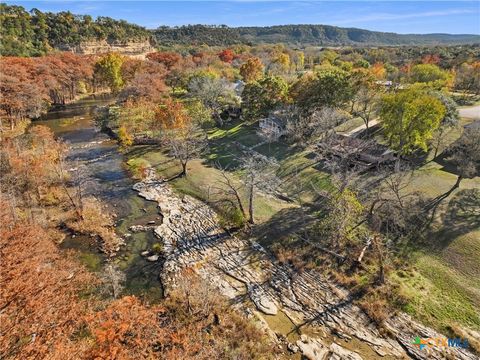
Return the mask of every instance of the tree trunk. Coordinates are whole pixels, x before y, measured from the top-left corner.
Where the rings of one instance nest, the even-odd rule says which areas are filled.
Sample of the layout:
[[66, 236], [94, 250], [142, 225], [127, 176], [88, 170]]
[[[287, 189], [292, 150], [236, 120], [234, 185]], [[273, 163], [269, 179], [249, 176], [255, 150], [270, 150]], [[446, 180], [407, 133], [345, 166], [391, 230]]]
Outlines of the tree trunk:
[[397, 154], [397, 158], [395, 162], [395, 167], [394, 169], [395, 173], [399, 173], [400, 172], [401, 164], [401, 159], [400, 154]]
[[450, 191], [451, 192], [455, 189], [456, 189], [460, 186], [460, 182], [461, 182], [463, 178], [462, 175], [458, 175], [456, 182]]
[[182, 160], [181, 164], [182, 168], [181, 174], [180, 172], [179, 177], [186, 177], [187, 175], [187, 162], [183, 162]]
[[251, 224], [254, 224], [254, 218], [253, 214], [254, 210], [253, 200], [254, 194], [253, 196], [254, 189], [254, 185], [252, 184], [250, 185], [249, 200], [249, 218], [248, 222]]
[[235, 191], [235, 196], [240, 210], [244, 218], [246, 218], [246, 213], [244, 208], [243, 205], [242, 201], [237, 191]]

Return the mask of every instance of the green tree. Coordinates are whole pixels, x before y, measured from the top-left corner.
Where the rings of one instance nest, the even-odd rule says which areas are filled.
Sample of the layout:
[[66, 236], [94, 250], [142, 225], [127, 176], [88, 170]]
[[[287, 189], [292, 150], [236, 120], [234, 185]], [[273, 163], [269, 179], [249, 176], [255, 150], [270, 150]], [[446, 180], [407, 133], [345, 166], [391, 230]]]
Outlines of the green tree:
[[351, 99], [352, 95], [352, 90], [350, 82], [350, 73], [335, 67], [328, 67], [330, 68], [325, 68], [316, 73], [314, 77], [305, 82], [303, 91], [298, 91], [296, 101], [299, 107], [307, 111], [312, 112], [323, 107], [341, 107]]
[[450, 73], [441, 69], [437, 66], [433, 64], [419, 64], [412, 67], [410, 75], [410, 82], [415, 83], [426, 83], [430, 84], [434, 87], [439, 88], [447, 86], [451, 82], [452, 78]]
[[288, 86], [284, 80], [278, 77], [273, 76], [269, 76], [257, 81], [248, 83], [242, 93], [243, 107], [244, 112], [247, 118], [252, 121], [258, 119], [259, 117], [268, 115], [268, 113], [279, 105], [286, 102], [288, 91]]
[[385, 136], [387, 137], [390, 145], [403, 156], [411, 153], [418, 148], [426, 151], [428, 146], [428, 142], [432, 137], [435, 130], [437, 129], [445, 115], [445, 108], [441, 101], [437, 98], [423, 91], [415, 89], [410, 89], [396, 93], [384, 95], [381, 100], [379, 112]]
[[100, 78], [100, 80], [106, 83], [110, 88], [112, 92], [118, 92], [123, 85], [123, 80], [121, 74], [121, 70], [124, 59], [120, 54], [116, 53], [109, 53], [97, 61], [95, 65], [95, 75]]

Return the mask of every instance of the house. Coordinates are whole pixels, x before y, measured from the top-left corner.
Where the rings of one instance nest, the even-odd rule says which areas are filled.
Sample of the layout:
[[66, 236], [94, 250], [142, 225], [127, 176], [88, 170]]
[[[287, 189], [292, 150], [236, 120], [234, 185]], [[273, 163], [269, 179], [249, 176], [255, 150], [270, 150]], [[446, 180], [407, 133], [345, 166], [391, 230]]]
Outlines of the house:
[[317, 145], [317, 150], [327, 157], [335, 157], [347, 159], [351, 164], [367, 168], [371, 168], [383, 164], [393, 163], [395, 161], [396, 157], [395, 153], [385, 145], [382, 145], [375, 142], [347, 136], [339, 134], [332, 134], [328, 140]]
[[387, 87], [391, 87], [393, 84], [393, 82], [389, 80], [385, 80], [385, 81], [380, 80], [375, 82], [377, 85], [381, 85]]
[[238, 80], [233, 83], [233, 89], [235, 93], [237, 96], [241, 96], [243, 91], [245, 87], [245, 82], [242, 81], [242, 80]]

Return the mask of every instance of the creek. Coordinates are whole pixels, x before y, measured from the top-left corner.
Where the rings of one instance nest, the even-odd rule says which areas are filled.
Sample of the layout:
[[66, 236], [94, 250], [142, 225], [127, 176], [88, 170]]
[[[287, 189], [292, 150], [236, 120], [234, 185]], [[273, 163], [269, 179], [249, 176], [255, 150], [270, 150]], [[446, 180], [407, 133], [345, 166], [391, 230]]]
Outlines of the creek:
[[[157, 241], [152, 231], [132, 233], [128, 230], [131, 225], [146, 225], [150, 222], [161, 223], [161, 218], [156, 203], [141, 198], [132, 188], [134, 181], [124, 165], [124, 157], [117, 144], [95, 126], [94, 119], [96, 108], [113, 103], [115, 99], [109, 95], [92, 95], [76, 102], [50, 111], [34, 124], [47, 126], [68, 145], [67, 164], [81, 183], [83, 196], [92, 196], [102, 201], [111, 213], [115, 215], [117, 235], [125, 238], [125, 244], [113, 260], [125, 275], [124, 294], [138, 295], [153, 303], [162, 297], [162, 289], [158, 276], [161, 263], [148, 261], [140, 255], [142, 251], [150, 249]], [[66, 249], [78, 250], [79, 258], [90, 270], [101, 273], [106, 263], [106, 257], [98, 249], [98, 243], [88, 236], [68, 235], [61, 246]]]

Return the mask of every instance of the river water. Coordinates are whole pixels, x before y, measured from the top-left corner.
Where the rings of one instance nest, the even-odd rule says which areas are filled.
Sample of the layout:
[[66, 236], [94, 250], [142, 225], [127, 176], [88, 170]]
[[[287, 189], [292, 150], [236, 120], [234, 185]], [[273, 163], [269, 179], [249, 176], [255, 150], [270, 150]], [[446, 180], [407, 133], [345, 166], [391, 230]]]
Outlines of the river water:
[[[67, 143], [69, 148], [67, 162], [74, 175], [80, 181], [83, 195], [95, 197], [103, 202], [116, 217], [116, 232], [125, 239], [126, 244], [112, 261], [125, 273], [124, 293], [140, 296], [152, 302], [162, 297], [162, 289], [158, 277], [161, 264], [146, 261], [139, 253], [151, 249], [152, 245], [157, 242], [152, 232], [130, 233], [128, 228], [133, 225], [145, 225], [150, 222], [160, 223], [161, 219], [156, 203], [147, 201], [139, 197], [132, 187], [134, 181], [124, 166], [124, 158], [117, 144], [96, 127], [93, 121], [96, 107], [114, 102], [113, 97], [106, 95], [89, 96], [64, 108], [51, 111], [44, 117], [34, 123], [49, 126], [57, 136]], [[79, 258], [90, 270], [101, 273], [106, 263], [106, 259], [102, 253], [98, 251], [98, 246], [92, 238], [85, 236], [67, 236], [61, 247], [78, 250]]]

